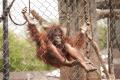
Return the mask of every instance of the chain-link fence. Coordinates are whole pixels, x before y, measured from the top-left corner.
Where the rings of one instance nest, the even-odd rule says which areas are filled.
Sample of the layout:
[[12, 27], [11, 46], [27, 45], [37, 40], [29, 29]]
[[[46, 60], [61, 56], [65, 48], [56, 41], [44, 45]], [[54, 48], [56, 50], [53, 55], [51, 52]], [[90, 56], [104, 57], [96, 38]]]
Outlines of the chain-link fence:
[[[114, 60], [113, 60], [116, 65], [115, 68], [117, 77], [119, 78], [117, 70], [118, 72], [118, 67], [120, 63], [116, 60], [119, 60], [120, 46], [119, 47], [120, 42], [119, 41], [120, 37], [119, 33], [120, 27], [119, 29], [120, 14], [120, 10], [119, 4], [120, 6], [120, 1], [114, 0], [110, 5], [108, 0], [57, 0], [15, 0], [11, 8], [10, 7], [10, 12], [8, 9], [8, 23], [6, 17], [2, 19], [0, 18], [1, 22], [0, 25], [0, 80], [8, 80], [8, 78], [11, 80], [59, 80], [60, 74], [61, 72], [62, 79], [69, 80], [78, 80], [83, 77], [88, 73], [86, 73], [83, 75], [80, 73], [85, 71], [80, 69], [82, 68], [77, 68], [80, 66], [75, 66], [74, 69], [69, 68], [71, 69], [66, 68], [59, 70], [58, 69], [54, 71], [55, 68], [45, 64], [41, 61], [36, 58], [36, 48], [34, 44], [30, 38], [26, 28], [27, 28], [27, 23], [25, 19], [24, 20], [23, 15], [21, 12], [23, 8], [27, 7], [28, 12], [31, 16], [30, 12], [31, 10], [35, 10], [43, 19], [49, 23], [60, 24], [64, 26], [69, 26], [68, 29], [68, 34], [70, 35], [77, 31], [79, 31], [79, 27], [83, 25], [86, 22], [90, 22], [91, 24], [89, 28], [89, 30], [90, 36], [94, 36], [93, 39], [96, 39], [100, 48], [102, 54], [100, 54], [106, 58], [102, 59], [106, 61], [107, 57], [105, 57], [110, 50], [111, 48], [115, 48], [116, 49], [112, 50], [115, 54], [114, 56]], [[83, 52], [87, 54], [87, 56], [94, 61], [96, 65], [100, 66], [102, 65], [98, 65], [99, 61], [95, 60], [97, 56], [92, 56], [95, 54], [88, 54], [91, 50], [92, 49], [90, 46], [86, 46]], [[5, 14], [4, 10], [6, 9], [7, 2], [3, 2], [7, 0], [1, 0], [0, 3], [0, 17]], [[110, 31], [109, 36], [107, 34], [109, 31], [108, 27], [112, 27], [110, 26], [116, 26], [111, 30], [115, 30], [114, 31]], [[9, 0], [7, 5], [10, 5], [12, 1], [13, 0]], [[40, 25], [40, 24], [37, 20], [35, 24]], [[110, 55], [110, 61], [113, 56], [113, 55]], [[106, 78], [101, 74], [99, 75], [102, 75], [102, 78]], [[38, 27], [39, 31], [42, 28]], [[9, 33], [6, 32], [9, 29]], [[8, 24], [8, 29], [7, 28], [7, 24]], [[110, 16], [114, 16], [114, 20], [113, 17]], [[2, 25], [3, 23], [3, 27], [2, 29]], [[111, 14], [110, 12], [111, 9]], [[4, 33], [3, 35], [1, 34]], [[112, 35], [113, 37], [110, 36]]]

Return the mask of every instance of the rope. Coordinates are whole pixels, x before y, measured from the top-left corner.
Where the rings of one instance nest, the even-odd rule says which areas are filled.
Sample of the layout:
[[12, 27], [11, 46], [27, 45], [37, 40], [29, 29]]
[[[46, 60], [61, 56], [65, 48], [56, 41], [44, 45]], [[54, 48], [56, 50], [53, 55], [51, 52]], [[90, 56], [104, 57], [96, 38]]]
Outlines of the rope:
[[[87, 9], [88, 5], [87, 7], [88, 2], [85, 0], [83, 0], [84, 4], [84, 21], [88, 27], [91, 23], [90, 24], [89, 19], [88, 17], [89, 17], [88, 13], [89, 13]], [[89, 42], [87, 40], [86, 45], [86, 54], [89, 59], [90, 56], [89, 51], [90, 53], [91, 47], [89, 46]], [[89, 24], [87, 23], [89, 22]], [[92, 31], [91, 30], [91, 32], [92, 32]]]
[[[87, 6], [88, 3], [87, 2], [86, 0], [83, 0], [84, 1], [84, 14], [86, 15], [84, 17], [85, 18], [85, 22], [90, 27], [90, 32], [92, 36], [91, 36], [91, 39], [93, 41], [93, 28], [91, 23], [91, 15], [90, 12], [89, 12], [89, 14], [88, 14], [88, 11], [90, 11], [90, 10], [87, 10], [87, 7], [89, 8], [90, 7], [90, 3], [89, 3], [89, 6]], [[105, 73], [107, 78], [109, 78], [109, 75], [107, 74], [107, 71], [104, 65], [103, 66], [101, 61], [100, 55], [98, 54], [97, 55], [99, 60], [99, 59], [104, 70], [106, 71]], [[99, 71], [97, 70], [95, 72], [96, 72], [96, 74], [98, 74], [100, 76], [102, 75], [99, 73]], [[90, 46], [89, 50], [87, 50], [87, 52], [90, 52], [90, 50], [93, 50], [91, 49], [92, 47]], [[86, 45], [86, 48], [87, 48], [88, 44]], [[89, 17], [90, 16], [90, 17]], [[89, 18], [90, 18], [90, 19]]]
[[[92, 41], [93, 39], [93, 33], [92, 28], [91, 21], [89, 21], [89, 15], [90, 17], [91, 18], [91, 15], [87, 13], [90, 13], [88, 11], [90, 10], [87, 10], [87, 7], [91, 7], [86, 5], [89, 3], [85, 0], [83, 0], [84, 2], [84, 17], [86, 25], [89, 25], [90, 26], [90, 30], [92, 34]], [[99, 71], [97, 70], [95, 71], [97, 75], [100, 75]], [[89, 49], [89, 51], [88, 49], [86, 53], [89, 52], [90, 52], [91, 48], [90, 50], [91, 46]], [[87, 43], [86, 48], [87, 49], [88, 45]], [[88, 75], [89, 75], [89, 74], [88, 73]], [[90, 19], [90, 20], [91, 20], [91, 19]]]

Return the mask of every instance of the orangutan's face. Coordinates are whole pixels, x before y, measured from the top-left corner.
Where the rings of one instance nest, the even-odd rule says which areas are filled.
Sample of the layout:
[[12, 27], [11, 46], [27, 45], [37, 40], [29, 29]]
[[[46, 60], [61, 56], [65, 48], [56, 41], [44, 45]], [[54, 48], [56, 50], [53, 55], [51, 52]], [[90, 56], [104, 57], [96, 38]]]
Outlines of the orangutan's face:
[[55, 45], [60, 45], [62, 42], [62, 33], [59, 29], [55, 31], [53, 35], [53, 43], [57, 44]]

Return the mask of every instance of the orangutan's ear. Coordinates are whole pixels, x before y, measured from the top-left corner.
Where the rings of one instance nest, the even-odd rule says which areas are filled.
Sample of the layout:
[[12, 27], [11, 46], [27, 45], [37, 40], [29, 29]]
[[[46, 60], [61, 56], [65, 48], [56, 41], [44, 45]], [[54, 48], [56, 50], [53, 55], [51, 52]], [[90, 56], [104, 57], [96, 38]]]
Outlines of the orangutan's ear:
[[67, 28], [65, 27], [60, 27], [64, 34], [65, 36], [67, 33]]

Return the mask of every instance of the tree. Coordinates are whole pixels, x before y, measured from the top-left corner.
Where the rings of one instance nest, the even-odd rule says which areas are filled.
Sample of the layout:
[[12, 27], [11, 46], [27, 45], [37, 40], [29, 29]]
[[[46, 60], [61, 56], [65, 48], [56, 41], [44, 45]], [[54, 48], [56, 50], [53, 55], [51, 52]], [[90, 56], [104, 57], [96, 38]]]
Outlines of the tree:
[[[35, 50], [35, 46], [31, 45], [28, 40], [27, 42], [25, 39], [21, 39], [17, 37], [19, 36], [15, 36], [15, 35], [10, 29], [9, 32], [9, 56], [10, 54], [9, 59], [10, 67], [10, 71], [24, 71], [22, 70], [26, 71], [35, 70], [33, 71], [37, 70], [35, 71], [42, 70], [46, 70], [52, 67], [45, 65], [37, 59], [35, 57], [35, 53], [36, 55]], [[2, 42], [3, 44], [2, 39], [3, 39], [2, 34], [2, 29], [0, 26], [0, 52], [3, 52], [2, 51]], [[0, 69], [1, 69], [0, 71], [2, 71], [3, 66], [2, 61], [3, 61], [2, 54], [2, 53], [0, 53]]]

